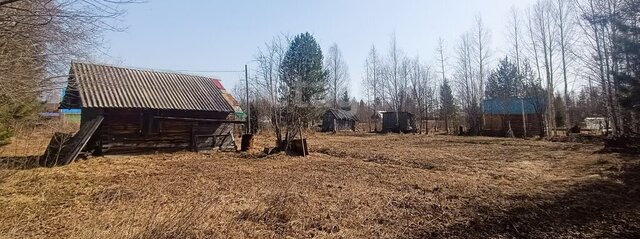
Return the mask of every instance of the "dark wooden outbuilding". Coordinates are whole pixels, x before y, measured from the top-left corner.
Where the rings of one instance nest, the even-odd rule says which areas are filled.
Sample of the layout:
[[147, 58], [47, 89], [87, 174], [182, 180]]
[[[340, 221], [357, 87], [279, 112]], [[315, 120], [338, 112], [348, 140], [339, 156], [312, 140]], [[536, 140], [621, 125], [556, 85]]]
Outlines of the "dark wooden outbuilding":
[[510, 136], [509, 129], [511, 129], [514, 137], [531, 137], [544, 134], [544, 121], [543, 114], [546, 108], [544, 100], [536, 99], [524, 99], [513, 98], [509, 99], [494, 99], [484, 100], [483, 105], [484, 122], [483, 129], [483, 135], [501, 137]]
[[101, 154], [107, 151], [135, 151], [152, 149], [173, 150], [189, 149], [194, 150], [236, 147], [233, 135], [234, 124], [246, 123], [236, 120], [236, 113], [242, 113], [238, 103], [225, 89], [219, 80], [207, 77], [182, 74], [178, 73], [126, 68], [113, 66], [82, 63], [72, 63], [66, 93], [63, 99], [61, 108], [81, 108], [81, 126], [99, 117], [104, 118], [99, 126], [91, 136], [83, 150]]
[[328, 109], [323, 116], [322, 132], [326, 132], [349, 131], [355, 131], [357, 122], [358, 122], [358, 118], [351, 112], [339, 109]]
[[396, 112], [382, 112], [383, 132], [387, 132], [406, 133], [416, 132], [417, 128], [416, 126], [415, 115], [411, 113], [407, 112], [398, 112], [396, 115]]

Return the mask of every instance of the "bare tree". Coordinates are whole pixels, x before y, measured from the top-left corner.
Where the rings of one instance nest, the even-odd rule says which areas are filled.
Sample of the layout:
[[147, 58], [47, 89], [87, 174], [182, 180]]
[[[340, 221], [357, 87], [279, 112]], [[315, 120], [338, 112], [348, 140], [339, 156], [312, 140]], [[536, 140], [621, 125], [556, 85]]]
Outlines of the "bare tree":
[[391, 37], [390, 47], [388, 55], [388, 60], [386, 68], [386, 90], [389, 97], [390, 102], [393, 109], [396, 113], [396, 126], [399, 126], [399, 113], [402, 109], [403, 99], [403, 84], [404, 86], [403, 80], [401, 77], [401, 69], [403, 61], [403, 55], [401, 51], [397, 45], [395, 33]]
[[539, 0], [533, 7], [533, 14], [532, 16], [533, 28], [535, 32], [535, 40], [533, 44], [538, 44], [538, 48], [542, 48], [545, 75], [547, 86], [547, 104], [548, 108], [546, 118], [549, 134], [557, 135], [557, 127], [555, 123], [554, 90], [554, 61], [555, 53], [556, 33], [551, 11], [551, 6], [549, 0]]
[[[521, 71], [521, 22], [518, 10], [513, 6], [510, 11], [509, 33], [509, 37], [511, 40], [512, 45], [510, 54], [515, 61], [516, 69], [517, 74], [522, 74]], [[524, 101], [525, 96], [524, 91], [525, 85], [524, 78], [520, 78], [522, 82], [519, 82], [519, 86], [520, 90], [519, 94], [522, 98], [520, 99], [523, 127], [523, 137], [527, 137], [527, 120], [525, 112]]]
[[489, 62], [489, 54], [490, 32], [486, 28], [481, 17], [477, 15], [476, 19], [474, 33], [475, 40], [474, 44], [475, 56], [475, 62], [477, 65], [479, 88], [478, 90], [480, 94], [479, 99], [480, 100], [484, 99], [485, 83], [485, 79], [487, 74], [487, 70]]
[[279, 90], [281, 86], [280, 72], [279, 72], [282, 60], [291, 41], [291, 36], [284, 34], [280, 34], [267, 43], [262, 47], [258, 49], [255, 59], [258, 65], [254, 80], [256, 91], [255, 97], [267, 103], [266, 108], [267, 106], [271, 126], [275, 133], [277, 142], [281, 142], [282, 138], [282, 129], [281, 124], [282, 106], [280, 103], [281, 95]]
[[0, 0], [0, 100], [2, 104], [0, 108], [0, 135], [3, 128], [8, 129], [24, 117], [35, 114], [38, 110], [39, 99], [49, 99], [57, 96], [57, 92], [63, 88], [68, 74], [68, 64], [73, 59], [89, 59], [102, 49], [101, 39], [104, 32], [123, 30], [115, 25], [113, 20], [125, 13], [121, 6], [126, 3], [132, 3], [136, 1], [90, 0], [63, 0], [51, 1], [29, 0]]
[[[561, 54], [562, 72], [564, 84], [564, 92], [565, 108], [568, 108], [568, 101], [570, 98], [569, 94], [568, 75], [568, 69], [570, 62], [574, 33], [574, 26], [573, 28], [575, 18], [574, 16], [575, 10], [573, 6], [573, 2], [561, 0], [556, 0], [553, 6], [555, 10], [554, 12], [553, 10], [555, 23], [559, 33], [557, 40], [558, 47], [560, 48]], [[569, 110], [565, 110], [565, 128], [568, 129], [573, 124]]]
[[481, 93], [479, 92], [481, 88], [480, 77], [475, 77], [474, 62], [474, 48], [473, 50], [474, 39], [472, 33], [464, 33], [461, 37], [457, 50], [457, 55], [455, 69], [455, 82], [454, 87], [465, 115], [465, 120], [472, 133], [477, 134], [480, 126], [481, 112], [480, 105]]
[[419, 133], [422, 133], [423, 127], [423, 122], [425, 122], [424, 127], [425, 128], [427, 135], [429, 130], [428, 125], [428, 114], [430, 110], [433, 94], [431, 86], [430, 88], [431, 79], [431, 71], [429, 66], [423, 66], [417, 56], [415, 59], [411, 61], [411, 73], [409, 77], [411, 86], [411, 95], [413, 100], [415, 104], [416, 114], [418, 115], [419, 127]]
[[328, 95], [327, 99], [333, 108], [337, 108], [339, 107], [338, 103], [339, 95], [340, 94], [348, 90], [349, 79], [348, 68], [345, 62], [344, 62], [342, 54], [337, 44], [335, 42], [329, 49], [327, 53], [326, 61], [325, 66], [328, 73], [330, 86], [328, 91]]
[[580, 22], [580, 26], [584, 34], [583, 38], [587, 47], [586, 56], [582, 58], [587, 69], [594, 69], [593, 75], [596, 75], [599, 80], [601, 91], [606, 108], [606, 128], [610, 128], [613, 136], [619, 136], [623, 134], [621, 125], [623, 125], [616, 86], [613, 75], [617, 71], [616, 58], [612, 53], [614, 39], [617, 32], [616, 26], [613, 22], [618, 14], [618, 6], [624, 0], [607, 0], [601, 1], [587, 0], [577, 1], [577, 7], [580, 11], [582, 21]]
[[[410, 96], [411, 100], [409, 101], [412, 105], [414, 112], [412, 112], [418, 116], [418, 122], [422, 122], [424, 117], [424, 111], [423, 106], [424, 96], [421, 91], [422, 91], [422, 80], [421, 74], [423, 73], [421, 68], [420, 63], [419, 57], [416, 56], [413, 60], [409, 60], [409, 64], [408, 69], [409, 72], [408, 76], [410, 85]], [[422, 123], [420, 123], [418, 129], [420, 134], [422, 132]]]
[[511, 57], [515, 60], [516, 67], [519, 73], [521, 65], [521, 44], [522, 40], [521, 33], [521, 21], [518, 10], [513, 6], [510, 10], [510, 19], [508, 25], [508, 36], [511, 42], [511, 46], [510, 53]]
[[[436, 49], [437, 61], [439, 65], [441, 77], [440, 81], [441, 83], [447, 80], [446, 73], [447, 58], [445, 52], [446, 52], [444, 39], [440, 38], [439, 37], [438, 45]], [[438, 107], [442, 104], [439, 104], [439, 97], [433, 97], [433, 103], [434, 107]], [[435, 93], [438, 89], [439, 85], [438, 83], [434, 81], [433, 89]], [[437, 128], [438, 124], [434, 125], [436, 131], [438, 130]]]
[[[380, 109], [382, 103], [384, 92], [383, 84], [382, 79], [382, 65], [380, 57], [379, 57], [375, 46], [372, 46], [367, 57], [365, 65], [366, 71], [365, 82], [365, 88], [366, 90], [372, 98], [368, 100], [369, 105], [372, 105], [375, 113]], [[377, 124], [374, 127], [376, 132], [378, 131]]]
[[440, 68], [441, 71], [440, 72], [442, 77], [441, 79], [443, 82], [446, 78], [446, 72], [445, 67], [447, 60], [445, 56], [445, 51], [444, 40], [441, 38], [439, 38], [438, 45], [436, 50], [437, 58], [438, 56], [438, 61]]

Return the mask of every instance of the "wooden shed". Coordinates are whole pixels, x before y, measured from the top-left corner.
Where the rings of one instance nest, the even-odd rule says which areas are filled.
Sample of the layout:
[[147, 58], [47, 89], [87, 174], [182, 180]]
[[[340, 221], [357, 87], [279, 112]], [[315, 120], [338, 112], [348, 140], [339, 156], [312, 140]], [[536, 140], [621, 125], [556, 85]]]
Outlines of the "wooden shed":
[[532, 137], [538, 135], [544, 134], [544, 119], [543, 114], [546, 107], [543, 100], [533, 99], [525, 99], [511, 98], [509, 99], [489, 99], [483, 101], [483, 117], [484, 115], [483, 135], [503, 137], [508, 136], [509, 129], [511, 129], [514, 137], [524, 137], [526, 131], [526, 137]]
[[339, 109], [328, 109], [323, 116], [322, 131], [323, 132], [351, 131], [355, 131], [357, 122], [358, 122], [358, 118], [351, 112]]
[[72, 63], [66, 91], [61, 108], [74, 109], [81, 109], [81, 130], [85, 124], [95, 124], [97, 118], [103, 118], [89, 138], [83, 151], [90, 151], [100, 155], [108, 150], [112, 152], [133, 151], [153, 149], [174, 150], [190, 149], [194, 151], [205, 149], [235, 147], [233, 132], [234, 124], [242, 124], [246, 122], [236, 120], [235, 113], [241, 113], [240, 104], [227, 92], [218, 79], [178, 73], [126, 68], [114, 66], [83, 63]]
[[411, 113], [407, 112], [382, 112], [382, 121], [383, 123], [382, 128], [383, 132], [387, 132], [406, 133], [416, 132], [417, 128], [416, 126], [415, 115]]

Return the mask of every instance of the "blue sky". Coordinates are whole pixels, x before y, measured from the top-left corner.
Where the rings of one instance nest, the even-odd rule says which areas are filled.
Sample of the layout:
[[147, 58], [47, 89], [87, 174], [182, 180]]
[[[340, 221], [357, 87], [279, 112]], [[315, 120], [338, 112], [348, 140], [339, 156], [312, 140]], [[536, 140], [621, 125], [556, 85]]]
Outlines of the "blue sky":
[[[419, 55], [424, 62], [435, 63], [435, 50], [439, 37], [444, 38], [451, 53], [461, 34], [472, 27], [475, 17], [480, 15], [491, 32], [492, 54], [495, 58], [505, 55], [507, 19], [511, 6], [522, 8], [531, 4], [534, 0], [399, 0], [395, 1], [371, 0], [347, 1], [332, 0], [314, 1], [292, 0], [252, 1], [244, 0], [224, 1], [202, 0], [150, 0], [143, 4], [129, 5], [120, 25], [128, 28], [124, 32], [107, 33], [105, 40], [108, 55], [103, 57], [102, 62], [120, 65], [155, 69], [201, 71], [219, 71], [242, 70], [245, 63], [252, 60], [259, 47], [280, 33], [297, 34], [303, 32], [311, 32], [325, 51], [335, 41], [341, 50], [349, 67], [352, 95], [361, 97], [361, 83], [365, 59], [371, 46], [375, 45], [381, 53], [386, 53], [392, 33], [396, 33], [398, 44], [406, 54], [412, 56]], [[245, 75], [241, 73], [223, 72], [193, 72], [197, 74], [219, 77], [227, 88], [232, 88]]]

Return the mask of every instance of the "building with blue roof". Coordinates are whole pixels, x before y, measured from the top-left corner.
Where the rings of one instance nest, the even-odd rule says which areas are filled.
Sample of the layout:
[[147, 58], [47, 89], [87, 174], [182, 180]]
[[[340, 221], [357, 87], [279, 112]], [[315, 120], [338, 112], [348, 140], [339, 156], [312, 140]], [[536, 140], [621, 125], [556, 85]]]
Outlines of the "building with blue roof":
[[531, 137], [544, 134], [544, 120], [543, 115], [546, 109], [546, 104], [544, 100], [539, 98], [510, 98], [506, 99], [488, 99], [483, 101], [483, 134], [490, 136], [499, 136], [503, 137], [508, 135], [510, 128], [515, 137]]

